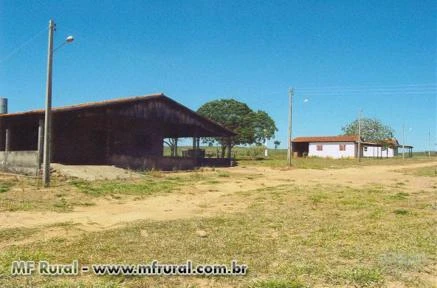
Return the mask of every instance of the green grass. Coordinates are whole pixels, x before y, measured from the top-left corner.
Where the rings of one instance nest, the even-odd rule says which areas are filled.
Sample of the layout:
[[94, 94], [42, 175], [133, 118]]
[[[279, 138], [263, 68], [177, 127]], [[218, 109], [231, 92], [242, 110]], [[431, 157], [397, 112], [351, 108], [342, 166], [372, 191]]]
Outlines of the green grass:
[[395, 214], [400, 215], [408, 215], [410, 212], [408, 210], [404, 209], [396, 209], [392, 212]]
[[[434, 200], [432, 193], [422, 192], [421, 197], [405, 200], [392, 199], [393, 189], [377, 189], [373, 186], [358, 188], [328, 185], [306, 187], [291, 185], [278, 186], [237, 193], [234, 201], [245, 200], [250, 207], [235, 214], [227, 214], [210, 217], [168, 221], [139, 221], [120, 228], [98, 232], [90, 232], [74, 239], [65, 238], [61, 241], [46, 241], [40, 240], [17, 247], [7, 247], [0, 252], [0, 287], [10, 287], [25, 285], [27, 277], [9, 277], [10, 262], [16, 259], [46, 260], [58, 263], [68, 263], [77, 258], [82, 263], [145, 263], [154, 259], [167, 263], [182, 263], [189, 259], [196, 263], [228, 263], [234, 259], [249, 266], [249, 275], [242, 277], [107, 277], [101, 278], [93, 276], [69, 278], [65, 277], [32, 277], [33, 286], [50, 287], [76, 285], [81, 282], [85, 287], [95, 283], [101, 287], [256, 287], [361, 287], [379, 287], [394, 283], [401, 283], [406, 287], [432, 287], [432, 282], [420, 277], [437, 259], [435, 232], [436, 219], [434, 211], [426, 205]], [[207, 237], [199, 237], [196, 233], [197, 229], [207, 231]], [[408, 210], [408, 215], [392, 213], [398, 209]], [[409, 207], [400, 208], [400, 202]]]
[[0, 193], [4, 193], [9, 191], [15, 184], [14, 182], [8, 181], [0, 181]]
[[213, 184], [221, 183], [216, 178], [228, 177], [232, 176], [228, 172], [224, 171], [211, 172], [192, 172], [188, 174], [182, 174], [177, 173], [171, 174], [162, 174], [161, 172], [153, 171], [145, 174], [141, 179], [129, 181], [122, 180], [100, 181], [71, 180], [69, 183], [83, 193], [94, 196], [117, 195], [127, 195], [146, 196], [174, 192], [180, 190], [182, 187], [196, 183]]
[[258, 281], [250, 285], [249, 288], [304, 288], [308, 287], [299, 282], [300, 281], [287, 280], [271, 279], [273, 280], [268, 280]]
[[36, 228], [8, 228], [4, 229], [0, 229], [0, 242], [12, 242], [25, 239], [29, 237], [33, 234], [37, 232], [39, 230]]
[[82, 192], [94, 196], [100, 196], [116, 194], [131, 195], [138, 195], [142, 196], [155, 194], [158, 193], [167, 193], [173, 190], [177, 190], [178, 184], [176, 181], [165, 181], [143, 180], [133, 183], [124, 182], [120, 181], [93, 181], [75, 180], [70, 183], [77, 188]]
[[[402, 159], [402, 157], [386, 158], [379, 159], [371, 158], [362, 158], [359, 163], [357, 159], [349, 158], [344, 158], [338, 159], [314, 157], [300, 158], [292, 158], [292, 167], [300, 169], [334, 169], [365, 166], [376, 165], [396, 165], [416, 163], [425, 163], [430, 161], [430, 158], [419, 155], [411, 158]], [[246, 157], [237, 157], [238, 165], [241, 166], [264, 166], [276, 168], [280, 168], [287, 167], [287, 151], [283, 149], [281, 150], [269, 150], [269, 157], [263, 157], [256, 159], [249, 159]], [[428, 168], [418, 173], [426, 174], [429, 176], [433, 176], [434, 171]], [[437, 157], [432, 157], [431, 160], [436, 160]]]
[[406, 174], [418, 176], [427, 177], [437, 177], [437, 166], [426, 166], [428, 167], [412, 168], [402, 169], [401, 171], [405, 173]]
[[[292, 158], [292, 165], [294, 168], [305, 169], [331, 169], [353, 167], [373, 165], [390, 165], [414, 163], [418, 163], [430, 161], [430, 158], [420, 152], [418, 153], [413, 153], [413, 157], [402, 159], [402, 155], [392, 158], [381, 158], [377, 159], [373, 158], [362, 158], [360, 163], [357, 159], [350, 159], [346, 158], [342, 159], [322, 158], [317, 157], [297, 158]], [[232, 148], [232, 157], [236, 159], [239, 166], [263, 166], [277, 168], [282, 168], [287, 167], [287, 149], [268, 149], [269, 157], [264, 157], [264, 148], [255, 146], [247, 147], [237, 147]], [[217, 153], [217, 147], [209, 147], [203, 146], [199, 148], [206, 150], [206, 155], [214, 155], [211, 157], [216, 157]], [[179, 148], [179, 156], [181, 156], [182, 150], [191, 149], [191, 147], [185, 146]], [[164, 149], [164, 155], [170, 155], [170, 151], [167, 146]], [[431, 157], [431, 160], [437, 160], [437, 155]]]

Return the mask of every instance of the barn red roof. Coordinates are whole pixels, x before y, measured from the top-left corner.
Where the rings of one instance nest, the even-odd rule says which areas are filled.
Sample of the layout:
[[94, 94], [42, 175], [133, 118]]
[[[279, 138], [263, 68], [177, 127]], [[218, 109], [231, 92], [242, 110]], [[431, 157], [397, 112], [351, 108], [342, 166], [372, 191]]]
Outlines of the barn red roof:
[[343, 136], [324, 136], [304, 137], [296, 137], [292, 142], [298, 143], [301, 142], [358, 142], [358, 138], [359, 139], [357, 135], [353, 135], [349, 136], [341, 135]]

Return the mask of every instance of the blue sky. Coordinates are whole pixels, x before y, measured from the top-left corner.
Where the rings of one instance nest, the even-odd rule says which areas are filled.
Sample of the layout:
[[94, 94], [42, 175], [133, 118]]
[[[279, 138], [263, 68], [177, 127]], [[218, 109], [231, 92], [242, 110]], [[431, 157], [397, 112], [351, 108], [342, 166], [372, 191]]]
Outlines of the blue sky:
[[207, 101], [222, 98], [233, 98], [247, 103], [254, 110], [261, 109], [267, 111], [276, 122], [279, 129], [276, 138], [286, 147], [287, 123], [288, 87], [295, 87], [294, 136], [337, 135], [345, 124], [355, 119], [361, 108], [365, 117], [376, 117], [394, 128], [398, 139], [402, 141], [402, 125], [406, 127], [406, 143], [415, 146], [415, 151], [427, 149], [428, 131], [431, 131], [432, 144], [436, 143], [437, 115], [437, 1], [200, 1], [41, 1], [0, 0], [0, 95], [9, 98], [9, 111], [13, 112], [43, 107], [45, 93], [48, 19], [53, 18], [56, 23], [55, 46], [60, 45], [67, 35], [74, 34], [75, 42], [56, 51], [54, 63], [54, 105], [59, 106], [129, 96], [161, 92], [195, 110]]

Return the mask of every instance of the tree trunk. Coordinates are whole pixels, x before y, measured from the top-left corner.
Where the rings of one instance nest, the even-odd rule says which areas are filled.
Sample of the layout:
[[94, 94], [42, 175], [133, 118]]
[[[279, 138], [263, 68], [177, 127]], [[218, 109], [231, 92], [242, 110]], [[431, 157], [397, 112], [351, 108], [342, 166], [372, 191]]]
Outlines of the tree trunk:
[[221, 148], [221, 158], [225, 158], [225, 156], [227, 145], [222, 145]]

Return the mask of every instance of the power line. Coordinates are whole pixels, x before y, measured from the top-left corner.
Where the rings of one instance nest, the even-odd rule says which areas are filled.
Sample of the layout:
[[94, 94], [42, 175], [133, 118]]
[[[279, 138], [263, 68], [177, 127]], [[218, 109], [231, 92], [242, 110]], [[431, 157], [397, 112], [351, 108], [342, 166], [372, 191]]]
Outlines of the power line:
[[20, 45], [10, 52], [7, 56], [0, 60], [0, 64], [4, 63], [5, 62], [10, 59], [10, 58], [16, 54], [22, 49], [28, 45], [34, 40], [43, 32], [47, 30], [47, 28], [45, 28], [36, 33], [36, 34], [25, 41]]
[[433, 88], [433, 89], [437, 88], [437, 83], [423, 83], [421, 84], [415, 84], [393, 85], [368, 85], [346, 86], [323, 86], [313, 87], [315, 86], [307, 87], [299, 87], [299, 90], [315, 90], [336, 89], [344, 90], [357, 89], [395, 89], [416, 88]]

